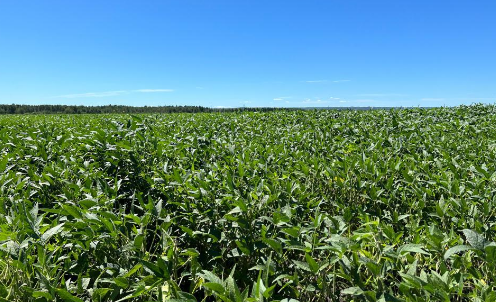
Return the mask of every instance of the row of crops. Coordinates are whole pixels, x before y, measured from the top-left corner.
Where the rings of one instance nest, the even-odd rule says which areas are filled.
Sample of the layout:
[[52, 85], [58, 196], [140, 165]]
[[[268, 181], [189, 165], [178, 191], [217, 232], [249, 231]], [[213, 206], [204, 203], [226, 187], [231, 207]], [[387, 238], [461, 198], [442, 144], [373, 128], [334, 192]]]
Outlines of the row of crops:
[[496, 107], [486, 105], [453, 108], [358, 111], [300, 111], [151, 115], [61, 115], [0, 117], [0, 301], [222, 301], [226, 302], [259, 301], [496, 301]]

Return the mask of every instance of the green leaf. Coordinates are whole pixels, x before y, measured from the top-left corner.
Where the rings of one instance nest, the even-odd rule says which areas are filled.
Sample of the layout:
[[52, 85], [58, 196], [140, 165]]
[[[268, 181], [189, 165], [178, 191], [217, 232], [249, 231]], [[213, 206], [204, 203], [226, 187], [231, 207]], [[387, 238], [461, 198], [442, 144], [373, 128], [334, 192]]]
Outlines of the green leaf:
[[249, 255], [251, 254], [251, 252], [248, 245], [247, 246], [246, 242], [237, 240], [235, 242], [237, 246], [244, 254]]
[[312, 273], [317, 273], [319, 269], [319, 266], [317, 262], [308, 254], [306, 254], [305, 257], [310, 269], [311, 269]]
[[212, 282], [206, 282], [208, 283], [204, 283], [201, 285], [219, 294], [223, 294], [225, 293], [225, 289], [223, 285], [218, 283]]
[[474, 231], [469, 229], [465, 229], [461, 231], [464, 233], [464, 234], [468, 243], [474, 248], [479, 250], [483, 250], [485, 246], [486, 242], [485, 238], [481, 235]]
[[117, 302], [119, 302], [135, 298], [139, 296], [145, 292], [146, 292], [146, 287], [144, 285], [140, 285], [131, 295], [126, 296], [123, 298], [116, 301]]
[[142, 264], [138, 264], [140, 263], [137, 264], [129, 271], [123, 276], [126, 278], [128, 278], [129, 277], [139, 270], [142, 266]]
[[282, 229], [282, 233], [283, 232], [293, 237], [298, 238], [300, 229], [300, 227], [296, 226], [292, 226], [294, 227], [290, 227]]
[[166, 302], [197, 302], [196, 298], [191, 294], [189, 293], [183, 292], [179, 292], [176, 294], [176, 298], [167, 299]]
[[462, 252], [469, 250], [473, 250], [473, 247], [465, 245], [458, 245], [449, 249], [445, 252], [444, 257], [445, 260], [450, 258], [452, 255], [457, 253]]
[[84, 199], [86, 200], [82, 200], [78, 202], [83, 208], [88, 209], [96, 205], [97, 205], [97, 201], [96, 203], [94, 200], [88, 199]]
[[402, 254], [410, 252], [423, 254], [428, 255], [430, 254], [428, 253], [422, 249], [422, 245], [418, 244], [405, 244], [398, 249], [398, 253]]
[[7, 287], [3, 284], [0, 281], [0, 297], [6, 298], [7, 297], [9, 293]]
[[134, 247], [138, 250], [140, 250], [144, 241], [144, 235], [142, 234], [140, 234], [136, 236], [134, 240]]
[[486, 245], [485, 249], [485, 253], [486, 259], [488, 262], [493, 263], [496, 261], [496, 246], [494, 245]]
[[0, 172], [4, 172], [7, 166], [8, 160], [9, 160], [9, 156], [7, 155], [5, 156], [4, 156], [0, 162]]
[[273, 249], [279, 254], [281, 254], [283, 253], [282, 244], [278, 241], [274, 239], [268, 238], [267, 239], [263, 239], [264, 244], [265, 243]]
[[65, 301], [72, 302], [84, 302], [83, 300], [75, 296], [74, 296], [66, 290], [64, 289], [55, 289], [57, 294]]
[[68, 214], [78, 219], [82, 219], [83, 217], [81, 213], [81, 212], [80, 208], [71, 205], [63, 204], [62, 207]]
[[126, 278], [122, 277], [118, 277], [113, 279], [114, 283], [118, 286], [125, 289], [129, 286], [129, 280]]
[[51, 237], [57, 234], [61, 231], [61, 229], [64, 225], [64, 223], [63, 223], [54, 227], [49, 229], [50, 230], [45, 231], [41, 237], [41, 239], [43, 242], [47, 242]]
[[92, 296], [93, 301], [102, 301], [102, 300], [107, 294], [111, 289], [109, 288], [96, 288], [98, 289], [94, 289]]
[[143, 265], [146, 271], [147, 271], [157, 277], [169, 279], [169, 275], [168, 271], [164, 271], [161, 269], [156, 265], [150, 262], [144, 260], [140, 260]]
[[204, 279], [211, 282], [216, 283], [222, 284], [223, 282], [222, 280], [213, 273], [209, 271], [205, 270], [203, 270], [202, 273], [197, 274]]
[[263, 296], [268, 299], [271, 297], [275, 289], [277, 284], [275, 284], [270, 287], [265, 289], [264, 293], [263, 291]]
[[299, 268], [306, 271], [311, 272], [312, 272], [311, 267], [310, 269], [309, 263], [305, 262], [304, 262], [293, 260], [293, 263]]
[[53, 296], [48, 292], [44, 291], [36, 291], [32, 293], [32, 296], [35, 298], [44, 298], [48, 301], [52, 301], [53, 300]]
[[361, 295], [365, 292], [359, 287], [350, 287], [341, 291], [342, 294], [353, 295], [358, 296], [356, 295]]

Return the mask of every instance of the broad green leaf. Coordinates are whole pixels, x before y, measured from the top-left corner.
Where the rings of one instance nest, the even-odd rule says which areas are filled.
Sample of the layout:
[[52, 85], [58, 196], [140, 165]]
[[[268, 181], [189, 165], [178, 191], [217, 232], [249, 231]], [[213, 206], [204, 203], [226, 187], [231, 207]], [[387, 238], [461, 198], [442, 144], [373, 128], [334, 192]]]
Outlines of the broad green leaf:
[[126, 289], [129, 285], [129, 280], [126, 278], [122, 277], [118, 277], [113, 279], [115, 284], [120, 287]]
[[422, 245], [418, 244], [405, 244], [398, 249], [398, 253], [402, 254], [410, 252], [414, 253], [418, 253], [428, 255], [430, 254], [428, 253], [422, 249]]
[[444, 255], [444, 259], [449, 259], [452, 255], [457, 253], [462, 252], [473, 249], [473, 247], [465, 245], [459, 245], [452, 247], [446, 251]]
[[278, 254], [282, 254], [283, 250], [282, 249], [282, 244], [278, 241], [274, 239], [268, 238], [264, 239], [263, 240], [264, 244], [265, 243], [275, 250]]
[[465, 236], [468, 243], [474, 248], [479, 250], [483, 250], [485, 246], [486, 242], [485, 238], [481, 235], [474, 231], [469, 229], [465, 229], [463, 230], [462, 230]]
[[47, 242], [51, 237], [59, 233], [64, 225], [64, 223], [63, 223], [56, 226], [49, 229], [50, 230], [45, 231], [41, 237], [41, 239], [43, 242]]
[[55, 289], [56, 293], [65, 301], [70, 302], [84, 302], [83, 300], [73, 295], [66, 290], [64, 289]]
[[5, 285], [0, 282], [0, 297], [5, 298], [7, 297], [9, 293], [8, 289]]
[[361, 295], [365, 292], [359, 287], [348, 287], [350, 288], [343, 289], [341, 292], [341, 294], [352, 295], [359, 296], [357, 295]]
[[309, 264], [310, 263], [304, 262], [293, 260], [293, 262], [296, 266], [297, 267], [300, 269], [310, 272], [312, 272], [311, 268], [310, 268]]
[[226, 290], [223, 285], [218, 283], [212, 282], [206, 282], [201, 285], [219, 294], [223, 294], [227, 291]]
[[44, 298], [48, 301], [52, 301], [54, 298], [49, 292], [43, 291], [36, 291], [32, 293], [32, 296], [35, 298]]
[[310, 269], [313, 273], [317, 273], [319, 269], [319, 266], [317, 262], [308, 254], [305, 255], [306, 262], [307, 262]]

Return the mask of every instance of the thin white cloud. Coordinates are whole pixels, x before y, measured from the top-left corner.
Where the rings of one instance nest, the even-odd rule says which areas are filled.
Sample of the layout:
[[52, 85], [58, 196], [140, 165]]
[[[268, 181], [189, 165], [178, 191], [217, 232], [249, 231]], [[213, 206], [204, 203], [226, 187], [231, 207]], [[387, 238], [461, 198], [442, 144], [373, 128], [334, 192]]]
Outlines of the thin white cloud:
[[300, 102], [296, 102], [304, 105], [315, 104], [321, 105], [328, 104], [329, 104], [333, 101], [327, 100], [323, 100], [320, 98], [316, 98], [312, 99], [308, 98]]
[[324, 98], [318, 97], [314, 97], [312, 98], [306, 98], [302, 100], [295, 100], [293, 101], [285, 100], [285, 103], [292, 106], [315, 106], [320, 107], [335, 106], [340, 104], [338, 103], [342, 103], [347, 102], [347, 101], [337, 97], [332, 97]]
[[335, 81], [331, 81], [334, 83], [349, 82], [352, 80], [333, 80]]
[[175, 90], [171, 89], [140, 89], [132, 91], [134, 92], [147, 93], [164, 92], [172, 92]]
[[284, 97], [284, 96], [282, 97], [278, 97], [273, 99], [273, 101], [281, 101], [292, 98], [289, 96]]
[[70, 94], [57, 96], [54, 98], [66, 98], [70, 99], [75, 98], [92, 98], [111, 97], [129, 94], [132, 93], [149, 93], [168, 92], [172, 92], [175, 90], [171, 89], [139, 89], [137, 90], [125, 90], [113, 91], [97, 92], [93, 92], [77, 94]]
[[303, 103], [308, 104], [319, 104], [324, 102], [320, 99], [313, 100], [309, 99], [305, 99], [303, 102]]

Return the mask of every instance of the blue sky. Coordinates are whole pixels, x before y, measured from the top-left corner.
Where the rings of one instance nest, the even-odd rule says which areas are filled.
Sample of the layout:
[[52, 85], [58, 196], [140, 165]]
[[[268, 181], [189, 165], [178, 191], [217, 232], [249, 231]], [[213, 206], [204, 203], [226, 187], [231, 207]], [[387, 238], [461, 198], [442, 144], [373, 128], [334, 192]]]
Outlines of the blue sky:
[[100, 105], [113, 104], [138, 105], [200, 105], [214, 107], [268, 106], [272, 107], [335, 106], [448, 106], [478, 102], [491, 103], [496, 102], [496, 1], [414, 0], [325, 0], [320, 1], [196, 0], [157, 1], [67, 0], [53, 1], [0, 0], [0, 103]]

